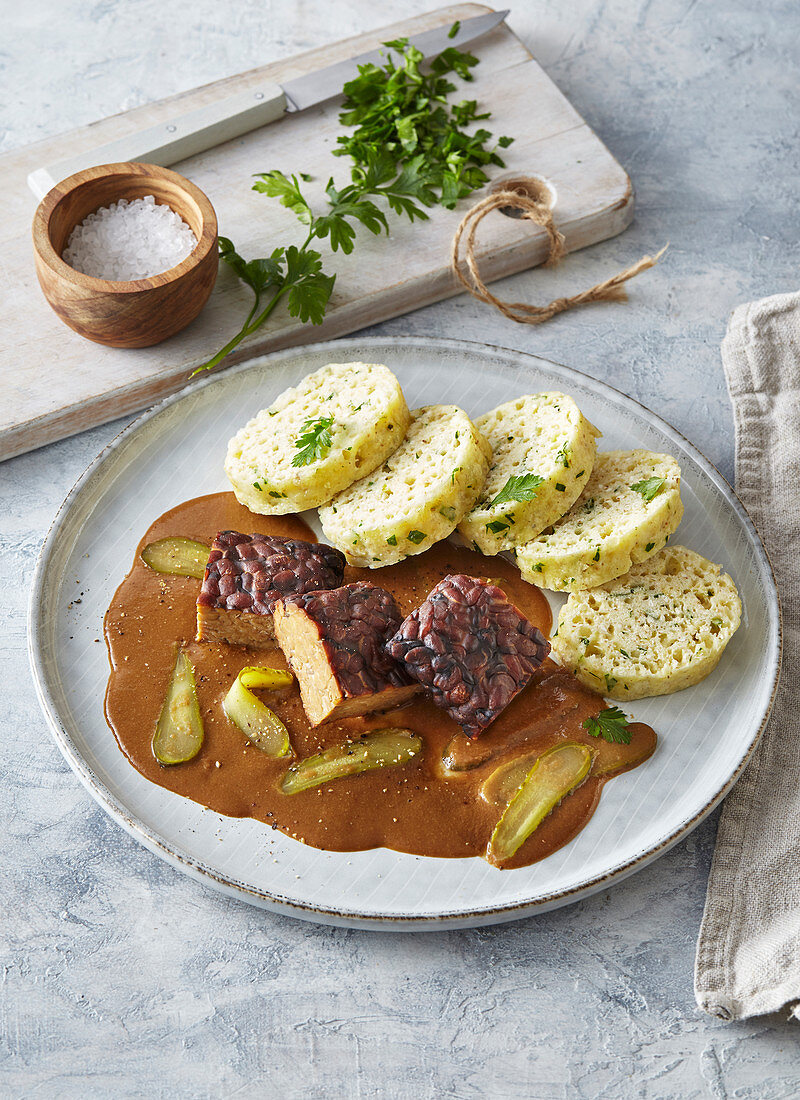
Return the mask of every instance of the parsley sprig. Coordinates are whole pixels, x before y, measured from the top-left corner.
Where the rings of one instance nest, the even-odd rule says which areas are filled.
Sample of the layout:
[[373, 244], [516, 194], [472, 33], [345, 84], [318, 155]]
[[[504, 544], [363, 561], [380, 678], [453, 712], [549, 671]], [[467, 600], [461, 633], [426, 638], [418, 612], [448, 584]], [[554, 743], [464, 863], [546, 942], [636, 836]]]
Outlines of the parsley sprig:
[[334, 417], [320, 417], [305, 421], [301, 428], [301, 434], [294, 444], [298, 451], [292, 462], [293, 468], [308, 465], [317, 460], [323, 458], [329, 453], [332, 443], [331, 428], [334, 422]]
[[280, 201], [308, 230], [302, 245], [276, 248], [268, 257], [246, 261], [229, 238], [219, 237], [220, 257], [254, 293], [251, 307], [237, 334], [193, 374], [216, 366], [245, 339], [264, 324], [282, 301], [301, 323], [322, 324], [337, 279], [323, 270], [323, 254], [311, 244], [325, 240], [333, 252], [352, 253], [359, 225], [374, 235], [390, 232], [386, 209], [411, 221], [428, 219], [426, 209], [439, 204], [452, 209], [458, 201], [488, 181], [485, 168], [490, 165], [505, 166], [497, 150], [507, 147], [513, 139], [503, 136], [490, 146], [491, 133], [481, 127], [468, 134], [463, 127], [490, 116], [479, 112], [475, 99], [450, 105], [447, 98], [456, 88], [447, 76], [452, 73], [469, 82], [478, 58], [448, 46], [422, 71], [423, 54], [403, 38], [387, 42], [384, 64], [359, 65], [359, 75], [344, 85], [345, 100], [338, 121], [355, 130], [338, 138], [334, 155], [351, 157], [351, 182], [339, 190], [331, 177], [325, 189], [326, 208], [315, 212], [301, 187], [312, 178], [304, 173], [288, 176], [276, 169], [257, 175], [253, 190]]
[[268, 318], [281, 300], [286, 299], [289, 312], [304, 323], [321, 324], [336, 277], [323, 273], [321, 253], [307, 247], [313, 236], [311, 232], [303, 245], [276, 248], [269, 257], [246, 261], [238, 254], [232, 241], [221, 235], [218, 240], [220, 256], [251, 289], [254, 296], [253, 304], [238, 333], [209, 360], [191, 374], [215, 367], [249, 335], [256, 331]]
[[611, 707], [603, 710], [595, 717], [590, 717], [583, 722], [583, 728], [587, 730], [590, 735], [596, 737], [601, 737], [608, 742], [613, 743], [629, 744], [631, 740], [631, 734], [627, 717], [618, 707]]

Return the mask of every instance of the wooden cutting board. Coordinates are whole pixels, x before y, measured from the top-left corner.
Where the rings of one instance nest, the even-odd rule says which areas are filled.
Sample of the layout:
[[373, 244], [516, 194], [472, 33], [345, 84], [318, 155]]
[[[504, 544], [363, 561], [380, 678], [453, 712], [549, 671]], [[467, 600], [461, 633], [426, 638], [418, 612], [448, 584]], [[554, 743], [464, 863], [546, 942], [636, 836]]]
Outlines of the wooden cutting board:
[[[280, 82], [374, 48], [386, 39], [413, 34], [490, 10], [479, 4], [457, 4], [130, 111], [0, 157], [0, 187], [5, 204], [0, 253], [3, 257], [3, 400], [0, 412], [0, 460], [148, 406], [185, 385], [193, 368], [204, 361], [237, 331], [251, 295], [223, 264], [207, 309], [184, 332], [153, 348], [130, 350], [108, 348], [83, 340], [59, 321], [42, 296], [35, 276], [30, 233], [36, 202], [25, 183], [28, 172], [270, 80]], [[572, 251], [620, 233], [633, 217], [633, 196], [628, 176], [506, 25], [501, 26], [469, 47], [480, 59], [475, 79], [458, 98], [474, 98], [493, 114], [487, 128], [516, 139], [504, 153], [505, 169], [492, 168], [489, 189], [505, 179], [536, 176], [547, 181], [556, 197], [555, 219]], [[337, 274], [336, 288], [322, 326], [301, 325], [280, 310], [229, 358], [228, 363], [288, 346], [340, 336], [460, 292], [448, 264], [454, 228], [479, 192], [452, 211], [434, 207], [428, 222], [411, 224], [390, 214], [391, 237], [360, 232], [355, 253], [326, 256], [325, 269]], [[247, 259], [267, 254], [277, 246], [300, 242], [301, 228], [289, 210], [251, 190], [252, 174], [272, 169], [313, 174], [307, 195], [320, 206], [326, 181], [332, 175], [339, 186], [349, 181], [348, 160], [330, 156], [338, 132], [338, 100], [298, 113], [173, 166], [205, 190], [216, 209], [221, 233], [231, 238]], [[545, 233], [531, 223], [496, 212], [481, 225], [477, 255], [485, 279], [497, 279], [543, 262], [547, 249]]]

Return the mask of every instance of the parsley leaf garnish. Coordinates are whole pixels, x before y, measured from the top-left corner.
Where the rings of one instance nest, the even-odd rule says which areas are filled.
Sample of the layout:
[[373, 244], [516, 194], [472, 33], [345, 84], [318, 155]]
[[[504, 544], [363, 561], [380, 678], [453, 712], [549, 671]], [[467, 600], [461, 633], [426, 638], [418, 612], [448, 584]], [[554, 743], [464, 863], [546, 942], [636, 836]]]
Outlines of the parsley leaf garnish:
[[[476, 99], [451, 105], [448, 98], [455, 89], [450, 73], [470, 82], [478, 58], [449, 45], [421, 71], [424, 55], [404, 38], [386, 43], [383, 63], [360, 65], [358, 76], [346, 83], [339, 123], [354, 130], [338, 137], [334, 155], [351, 158], [350, 183], [339, 190], [330, 179], [325, 190], [325, 209], [316, 211], [301, 189], [312, 178], [303, 172], [287, 175], [277, 170], [258, 174], [252, 189], [281, 202], [308, 230], [301, 245], [275, 249], [268, 258], [245, 261], [228, 238], [219, 237], [220, 257], [253, 292], [253, 303], [237, 334], [197, 371], [212, 368], [265, 323], [282, 300], [302, 323], [322, 324], [337, 277], [323, 271], [323, 254], [309, 246], [325, 239], [333, 252], [353, 253], [359, 227], [373, 234], [390, 233], [386, 209], [412, 221], [428, 219], [427, 208], [440, 204], [452, 210], [460, 199], [488, 183], [487, 165], [505, 166], [498, 150], [508, 147], [513, 138], [501, 137], [492, 145], [490, 131], [471, 124], [490, 116], [479, 112]], [[451, 36], [458, 34], [458, 22], [451, 29]]]
[[543, 483], [544, 479], [536, 474], [526, 474], [510, 476], [500, 492], [489, 502], [488, 507], [493, 507], [499, 504], [514, 501], [533, 500], [537, 495], [536, 491]]
[[631, 740], [629, 725], [626, 715], [617, 707], [603, 709], [596, 717], [591, 717], [583, 722], [583, 728], [587, 730], [590, 735], [596, 737], [601, 737], [608, 742], [613, 743], [629, 744]]
[[325, 457], [330, 451], [332, 439], [330, 429], [334, 422], [333, 417], [321, 417], [308, 420], [301, 427], [301, 434], [294, 444], [298, 451], [292, 462], [293, 468], [308, 465], [317, 460]]
[[662, 489], [666, 483], [665, 478], [654, 476], [631, 485], [631, 489], [639, 493], [643, 497], [644, 501], [649, 503]]

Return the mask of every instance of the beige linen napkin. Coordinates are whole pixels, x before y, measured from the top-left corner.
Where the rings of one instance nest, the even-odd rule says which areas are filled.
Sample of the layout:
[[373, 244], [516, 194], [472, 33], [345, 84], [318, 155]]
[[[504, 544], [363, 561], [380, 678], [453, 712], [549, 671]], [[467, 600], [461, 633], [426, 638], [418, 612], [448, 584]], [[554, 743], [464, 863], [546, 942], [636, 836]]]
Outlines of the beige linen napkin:
[[774, 568], [782, 604], [784, 635], [783, 674], [769, 723], [742, 778], [725, 801], [720, 821], [696, 957], [695, 992], [699, 1007], [726, 1021], [776, 1011], [786, 1006], [800, 1018], [800, 710], [797, 690], [800, 655], [800, 293], [778, 295], [735, 309], [722, 345], [722, 357], [736, 421], [736, 490], [762, 536]]

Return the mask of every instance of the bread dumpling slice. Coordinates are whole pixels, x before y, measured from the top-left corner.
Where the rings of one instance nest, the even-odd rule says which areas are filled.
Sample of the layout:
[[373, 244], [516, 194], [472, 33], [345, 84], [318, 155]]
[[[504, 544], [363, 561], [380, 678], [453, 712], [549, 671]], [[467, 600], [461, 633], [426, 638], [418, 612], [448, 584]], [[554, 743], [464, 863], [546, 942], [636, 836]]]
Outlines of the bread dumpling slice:
[[478, 502], [459, 525], [460, 534], [476, 549], [488, 556], [529, 541], [567, 512], [575, 502], [587, 482], [595, 460], [597, 430], [582, 414], [572, 398], [557, 391], [516, 397], [474, 421], [493, 449], [493, 456], [486, 482]]
[[298, 386], [288, 389], [237, 433], [229, 444], [224, 467], [238, 501], [259, 515], [292, 513], [316, 507], [379, 466], [401, 444], [411, 417], [398, 380], [385, 365], [356, 362], [328, 365], [307, 376]]
[[572, 593], [562, 609], [552, 647], [562, 663], [571, 670], [582, 683], [614, 699], [634, 699], [672, 693], [698, 683], [713, 670], [741, 621], [741, 602], [732, 578], [720, 567], [681, 545], [665, 548], [623, 576], [600, 587]]
[[517, 563], [525, 580], [547, 589], [572, 591], [593, 588], [626, 573], [633, 564], [644, 560], [661, 549], [680, 523], [684, 509], [680, 497], [680, 468], [672, 456], [642, 450], [598, 452], [591, 476], [572, 509], [552, 526], [515, 551]]
[[378, 568], [421, 553], [448, 536], [475, 502], [483, 486], [491, 457], [491, 448], [464, 411], [453, 405], [432, 405], [412, 411], [410, 427], [402, 444], [377, 471], [350, 486], [318, 511], [322, 527], [328, 540], [344, 553], [349, 564], [369, 568]]

